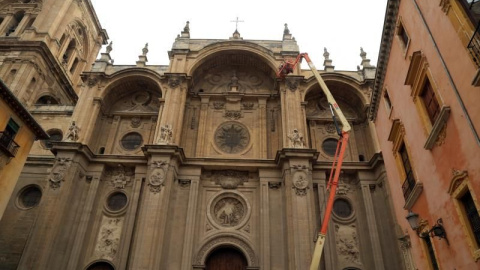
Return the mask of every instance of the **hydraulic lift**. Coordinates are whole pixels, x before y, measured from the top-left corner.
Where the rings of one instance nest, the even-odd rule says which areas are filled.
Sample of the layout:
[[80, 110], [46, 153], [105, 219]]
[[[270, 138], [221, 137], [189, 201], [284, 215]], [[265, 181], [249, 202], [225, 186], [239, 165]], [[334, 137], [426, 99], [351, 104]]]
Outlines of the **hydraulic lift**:
[[[280, 67], [277, 73], [277, 77], [282, 79], [289, 74], [293, 73], [298, 63], [301, 63], [302, 57], [306, 60], [308, 65], [313, 73], [328, 101], [333, 120], [338, 134], [340, 138], [338, 142], [327, 186], [327, 191], [329, 191], [328, 201], [327, 202], [322, 225], [317, 238], [310, 266], [310, 270], [318, 270], [319, 265], [325, 242], [328, 224], [330, 219], [337, 187], [342, 165], [351, 127], [327, 86], [319, 74], [313, 63], [311, 61], [307, 53], [302, 53], [297, 56], [295, 60], [286, 60]], [[340, 129], [337, 121], [337, 116], [342, 126]]]

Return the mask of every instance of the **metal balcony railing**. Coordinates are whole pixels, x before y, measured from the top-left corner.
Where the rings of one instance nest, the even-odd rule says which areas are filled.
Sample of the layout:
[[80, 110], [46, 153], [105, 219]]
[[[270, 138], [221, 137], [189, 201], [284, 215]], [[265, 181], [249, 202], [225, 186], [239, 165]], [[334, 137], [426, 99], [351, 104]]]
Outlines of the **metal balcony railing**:
[[3, 132], [0, 132], [0, 150], [2, 150], [7, 156], [11, 157], [15, 157], [16, 154], [18, 150], [19, 146], [11, 137], [7, 135]]
[[480, 68], [480, 35], [479, 31], [480, 27], [480, 23], [479, 23], [476, 28], [476, 29], [469, 42], [467, 46], [467, 48], [469, 51], [474, 61], [478, 68]]
[[409, 174], [407, 174], [407, 176], [403, 184], [402, 185], [402, 189], [405, 200], [407, 200], [413, 190], [415, 186], [416, 182], [411, 171]]

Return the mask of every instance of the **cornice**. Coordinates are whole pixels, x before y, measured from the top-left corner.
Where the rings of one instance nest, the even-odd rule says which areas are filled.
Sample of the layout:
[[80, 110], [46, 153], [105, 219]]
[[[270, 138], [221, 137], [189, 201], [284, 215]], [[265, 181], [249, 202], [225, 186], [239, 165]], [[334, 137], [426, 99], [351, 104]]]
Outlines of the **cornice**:
[[392, 40], [395, 32], [396, 22], [399, 6], [399, 0], [389, 0], [387, 3], [387, 7], [386, 11], [379, 53], [376, 72], [372, 94], [368, 116], [371, 121], [375, 120], [378, 109], [379, 104], [383, 86], [384, 79], [390, 53]]
[[36, 137], [36, 139], [48, 139], [49, 137], [48, 135], [28, 111], [2, 81], [0, 79], [0, 95], [1, 97], [21, 120], [32, 130]]

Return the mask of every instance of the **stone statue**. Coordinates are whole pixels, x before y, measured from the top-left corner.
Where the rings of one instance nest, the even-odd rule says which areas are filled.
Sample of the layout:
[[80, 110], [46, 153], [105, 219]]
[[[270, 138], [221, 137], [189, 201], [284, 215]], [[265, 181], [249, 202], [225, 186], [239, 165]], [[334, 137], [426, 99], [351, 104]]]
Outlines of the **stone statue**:
[[159, 143], [165, 144], [169, 144], [173, 136], [173, 131], [171, 126], [167, 124], [167, 125], [161, 127], [161, 132], [160, 136]]
[[106, 48], [106, 53], [110, 53], [112, 50], [112, 43], [114, 42], [110, 42], [108, 46]]
[[287, 136], [290, 140], [293, 147], [294, 148], [304, 148], [303, 134], [301, 133], [296, 129], [295, 128], [291, 134]]
[[79, 129], [77, 125], [76, 127], [75, 121], [72, 121], [72, 122], [66, 135], [65, 140], [65, 141], [76, 142], [78, 139], [78, 135]]
[[148, 49], [148, 43], [146, 43], [144, 48], [142, 50], [143, 55], [146, 56], [146, 54], [147, 54], [149, 50]]

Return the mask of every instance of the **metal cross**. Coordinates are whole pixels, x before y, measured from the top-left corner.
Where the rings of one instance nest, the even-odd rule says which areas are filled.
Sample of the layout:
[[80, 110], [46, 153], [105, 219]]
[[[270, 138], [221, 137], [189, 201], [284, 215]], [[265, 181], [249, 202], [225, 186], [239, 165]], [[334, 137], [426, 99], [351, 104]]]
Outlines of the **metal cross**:
[[238, 16], [237, 18], [236, 16], [236, 20], [232, 20], [231, 22], [235, 22], [236, 24], [236, 30], [238, 30], [238, 23], [241, 22], [245, 22], [243, 20], [239, 20]]

